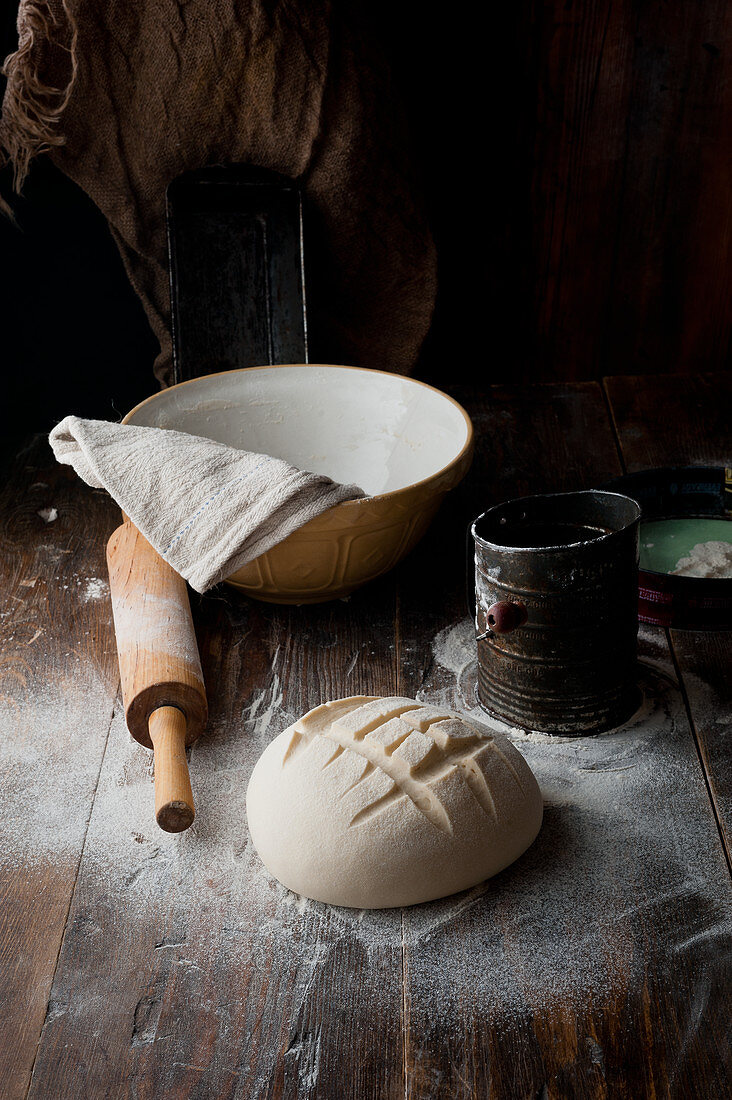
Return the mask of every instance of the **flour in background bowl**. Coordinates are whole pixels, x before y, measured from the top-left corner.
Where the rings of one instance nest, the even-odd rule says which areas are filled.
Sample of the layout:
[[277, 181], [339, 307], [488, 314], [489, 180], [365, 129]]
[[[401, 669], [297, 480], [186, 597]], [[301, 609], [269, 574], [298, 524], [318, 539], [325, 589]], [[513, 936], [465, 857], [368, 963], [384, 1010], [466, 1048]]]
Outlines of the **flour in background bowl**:
[[671, 574], [675, 575], [711, 579], [723, 579], [732, 578], [732, 543], [715, 540], [696, 544], [691, 550], [688, 556], [681, 557]]

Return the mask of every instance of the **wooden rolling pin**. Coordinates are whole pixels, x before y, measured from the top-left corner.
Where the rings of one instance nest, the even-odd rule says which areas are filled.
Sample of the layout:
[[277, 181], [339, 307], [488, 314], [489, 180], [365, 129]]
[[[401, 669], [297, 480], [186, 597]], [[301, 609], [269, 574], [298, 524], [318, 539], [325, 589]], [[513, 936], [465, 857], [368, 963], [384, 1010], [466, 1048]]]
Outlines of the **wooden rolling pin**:
[[129, 520], [125, 520], [108, 541], [107, 556], [124, 706], [128, 730], [139, 743], [155, 752], [155, 815], [160, 828], [172, 833], [181, 831], [191, 826], [195, 813], [185, 749], [201, 734], [207, 719], [207, 701], [185, 581], [157, 553]]

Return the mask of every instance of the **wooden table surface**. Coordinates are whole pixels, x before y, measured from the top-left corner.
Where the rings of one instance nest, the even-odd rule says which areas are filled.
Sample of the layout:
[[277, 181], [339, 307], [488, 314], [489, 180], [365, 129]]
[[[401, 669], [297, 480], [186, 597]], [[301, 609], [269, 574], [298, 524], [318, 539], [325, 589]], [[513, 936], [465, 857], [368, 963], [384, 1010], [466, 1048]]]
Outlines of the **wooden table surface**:
[[[622, 731], [573, 741], [515, 737], [542, 785], [546, 809], [541, 835], [523, 859], [484, 886], [447, 900], [402, 911], [354, 912], [298, 900], [267, 877], [249, 843], [244, 812], [245, 783], [262, 748], [289, 722], [324, 699], [360, 693], [406, 695], [472, 709], [475, 680], [471, 627], [464, 608], [464, 532], [468, 519], [496, 501], [528, 492], [592, 487], [623, 471], [671, 463], [732, 464], [729, 423], [732, 389], [729, 376], [612, 378], [607, 383], [495, 388], [484, 395], [458, 393], [474, 417], [478, 446], [472, 474], [444, 506], [429, 535], [401, 567], [342, 602], [304, 608], [258, 605], [224, 589], [192, 601], [211, 708], [209, 730], [190, 752], [199, 817], [186, 835], [163, 835], [153, 823], [150, 757], [125, 733], [103, 548], [119, 514], [104, 492], [89, 489], [38, 440], [17, 456], [3, 483], [0, 519], [0, 770], [3, 786], [0, 856], [0, 1096], [38, 1098], [327, 1098], [331, 1100], [448, 1100], [452, 1098], [721, 1097], [730, 1094], [732, 994], [732, 718], [729, 696], [731, 634], [641, 629], [640, 650], [644, 707]], [[58, 513], [49, 523], [38, 512], [48, 507]]]

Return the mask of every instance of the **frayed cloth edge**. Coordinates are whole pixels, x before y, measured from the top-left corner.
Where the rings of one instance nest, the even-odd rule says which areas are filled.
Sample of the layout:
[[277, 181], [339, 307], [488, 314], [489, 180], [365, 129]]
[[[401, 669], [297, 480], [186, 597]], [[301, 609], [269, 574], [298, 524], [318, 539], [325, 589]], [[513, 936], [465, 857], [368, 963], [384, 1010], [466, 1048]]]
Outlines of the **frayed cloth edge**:
[[[65, 138], [58, 127], [72, 93], [78, 70], [77, 44], [78, 36], [77, 27], [66, 0], [61, 0], [57, 14], [44, 0], [23, 0], [18, 13], [18, 49], [6, 58], [3, 69], [7, 82], [0, 125], [0, 144], [2, 148], [2, 163], [13, 165], [13, 190], [20, 194], [32, 160], [36, 157], [64, 144]], [[69, 53], [69, 76], [62, 88], [45, 82], [41, 75], [44, 52], [50, 45]], [[12, 208], [0, 197], [0, 210], [12, 218]]]

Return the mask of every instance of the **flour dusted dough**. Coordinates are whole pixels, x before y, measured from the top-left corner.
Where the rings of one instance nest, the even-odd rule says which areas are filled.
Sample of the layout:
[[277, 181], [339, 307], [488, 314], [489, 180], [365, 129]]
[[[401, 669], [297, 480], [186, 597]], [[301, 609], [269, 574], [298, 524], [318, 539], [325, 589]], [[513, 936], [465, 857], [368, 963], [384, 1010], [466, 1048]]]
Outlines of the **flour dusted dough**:
[[247, 811], [252, 841], [264, 864], [277, 879], [298, 894], [337, 905], [368, 908], [408, 905], [438, 898], [473, 886], [504, 868], [524, 852], [538, 834], [542, 818], [542, 799], [538, 784], [522, 756], [505, 737], [484, 734], [449, 709], [422, 705], [412, 699], [359, 696], [325, 703], [311, 711], [277, 737], [262, 754], [252, 774], [247, 793]]

